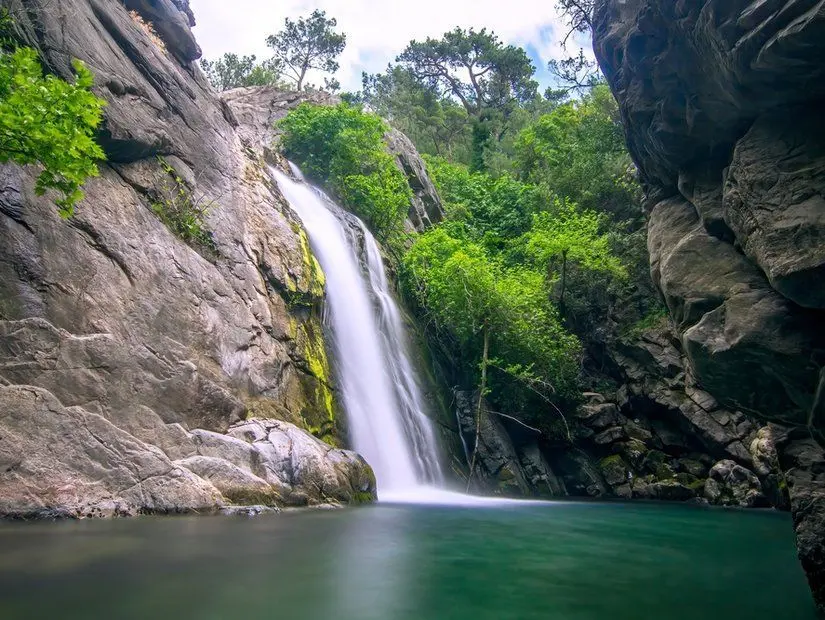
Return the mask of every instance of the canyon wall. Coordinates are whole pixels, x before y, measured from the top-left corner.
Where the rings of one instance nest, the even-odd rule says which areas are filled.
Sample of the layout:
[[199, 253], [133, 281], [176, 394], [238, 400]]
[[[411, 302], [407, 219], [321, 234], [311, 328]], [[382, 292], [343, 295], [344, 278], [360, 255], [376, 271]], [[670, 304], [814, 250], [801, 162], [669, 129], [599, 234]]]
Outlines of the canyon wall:
[[[201, 52], [192, 34], [193, 17], [186, 1], [16, 0], [2, 2], [12, 13], [21, 42], [39, 50], [48, 71], [71, 80], [71, 59], [81, 58], [95, 74], [95, 93], [106, 100], [105, 120], [98, 139], [108, 156], [72, 218], [60, 219], [51, 197], [34, 195], [35, 167], [2, 166], [0, 189], [0, 515], [100, 515], [214, 510], [230, 504], [300, 505], [368, 499], [375, 493], [372, 471], [358, 455], [335, 448], [344, 436], [326, 354], [321, 317], [325, 283], [304, 232], [267, 172], [261, 143], [247, 138], [230, 106], [213, 92], [195, 62]], [[210, 243], [190, 246], [173, 235], [156, 214], [176, 194], [205, 207]]]
[[825, 2], [814, 0], [709, 0], [702, 2], [659, 0], [598, 0], [594, 17], [594, 50], [619, 104], [629, 146], [644, 185], [650, 218], [648, 243], [653, 278], [676, 326], [691, 383], [710, 394], [723, 408], [774, 424], [779, 461], [790, 495], [800, 557], [818, 604], [825, 604], [825, 486], [822, 432], [825, 421], [825, 123], [822, 112], [825, 101]]

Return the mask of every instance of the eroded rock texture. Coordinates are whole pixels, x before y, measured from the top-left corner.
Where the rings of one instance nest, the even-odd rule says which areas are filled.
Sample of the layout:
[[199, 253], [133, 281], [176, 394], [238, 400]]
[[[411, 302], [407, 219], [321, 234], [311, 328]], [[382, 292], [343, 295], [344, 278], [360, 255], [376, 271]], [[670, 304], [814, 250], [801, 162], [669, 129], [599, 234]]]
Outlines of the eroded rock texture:
[[[821, 500], [822, 443], [825, 345], [825, 128], [822, 112], [825, 101], [825, 3], [820, 0], [749, 0], [727, 1], [599, 0], [594, 17], [594, 48], [603, 70], [619, 102], [631, 152], [639, 168], [651, 210], [649, 240], [653, 276], [676, 323], [695, 385], [711, 394], [724, 407], [776, 423], [791, 439], [777, 442], [779, 462], [786, 471], [801, 558], [818, 603], [825, 606], [825, 556], [822, 552], [825, 512]], [[719, 463], [712, 472], [712, 486], [724, 480], [735, 482], [734, 496], [747, 497], [755, 482], [729, 463]]]
[[[50, 196], [38, 197], [33, 191], [36, 168], [0, 167], [0, 385], [4, 386], [0, 409], [1, 513], [26, 514], [54, 510], [76, 515], [200, 510], [250, 498], [301, 504], [369, 497], [374, 489], [362, 459], [318, 443], [306, 430], [333, 441], [338, 430], [320, 319], [324, 282], [303, 230], [266, 172], [262, 144], [243, 139], [231, 108], [216, 96], [193, 61], [201, 54], [189, 28], [194, 20], [187, 1], [7, 0], [24, 40], [41, 51], [50, 71], [71, 79], [70, 59], [83, 59], [96, 75], [96, 92], [108, 101], [100, 139], [108, 158], [71, 219], [60, 219]], [[214, 247], [191, 247], [175, 237], [151, 210], [172, 184], [205, 206]], [[204, 437], [237, 435], [245, 418], [275, 418], [295, 424], [256, 421], [263, 435], [231, 441], [234, 451], [204, 453]], [[130, 8], [151, 24], [164, 45], [160, 47], [129, 12]]]

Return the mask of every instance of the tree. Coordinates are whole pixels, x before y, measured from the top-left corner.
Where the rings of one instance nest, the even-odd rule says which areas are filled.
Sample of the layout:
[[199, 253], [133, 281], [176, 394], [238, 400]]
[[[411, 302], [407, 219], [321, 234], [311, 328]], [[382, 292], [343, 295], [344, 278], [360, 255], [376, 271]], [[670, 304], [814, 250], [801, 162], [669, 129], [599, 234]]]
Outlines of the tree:
[[460, 102], [472, 119], [473, 145], [472, 168], [478, 170], [484, 168], [483, 154], [492, 133], [492, 126], [507, 118], [517, 104], [529, 101], [535, 97], [537, 85], [533, 78], [535, 68], [524, 50], [511, 45], [505, 46], [493, 32], [456, 29], [437, 39], [428, 38], [425, 42], [412, 41], [397, 60], [418, 79], [439, 93], [451, 96]]
[[549, 88], [545, 95], [548, 99], [563, 98], [574, 92], [580, 95], [584, 94], [602, 82], [601, 75], [595, 62], [589, 60], [585, 57], [583, 49], [580, 49], [578, 56], [574, 56], [560, 60], [554, 59], [548, 62], [548, 70], [559, 80], [561, 88], [557, 90]]
[[557, 0], [556, 7], [567, 20], [568, 31], [563, 41], [564, 46], [569, 38], [574, 32], [585, 33], [591, 32], [593, 28], [593, 14], [596, 0]]
[[633, 168], [626, 147], [617, 104], [606, 84], [598, 83], [581, 100], [569, 102], [559, 106], [524, 129], [517, 138], [515, 148], [515, 167], [521, 179], [545, 187], [548, 192], [558, 197], [568, 198], [583, 208], [609, 212], [623, 220], [639, 219], [642, 214], [637, 202], [635, 184], [628, 177], [628, 170]]
[[232, 53], [226, 53], [223, 57], [212, 61], [205, 59], [201, 59], [201, 67], [212, 85], [220, 92], [241, 87], [274, 85], [279, 83], [281, 67], [277, 60], [269, 59], [257, 64], [255, 55], [240, 57]]
[[0, 53], [0, 163], [13, 162], [22, 165], [40, 164], [44, 167], [37, 180], [35, 190], [40, 196], [50, 189], [56, 190], [63, 196], [55, 201], [62, 216], [68, 217], [73, 213], [74, 205], [84, 196], [81, 187], [87, 178], [98, 174], [97, 161], [104, 159], [104, 153], [93, 138], [102, 118], [102, 112], [105, 102], [92, 93], [93, 75], [83, 63], [74, 60], [75, 81], [71, 84], [52, 75], [44, 76], [37, 54], [33, 49], [21, 47]]
[[580, 211], [574, 203], [556, 200], [553, 211], [545, 211], [535, 215], [532, 228], [524, 237], [527, 258], [539, 266], [546, 266], [547, 273], [551, 280], [559, 282], [558, 304], [563, 314], [565, 310], [565, 296], [567, 289], [569, 263], [576, 263], [587, 271], [605, 273], [620, 279], [627, 278], [627, 271], [618, 258], [611, 251], [609, 237], [600, 231], [602, 219], [594, 211]]
[[297, 90], [302, 90], [307, 71], [315, 69], [334, 74], [340, 66], [335, 59], [343, 52], [346, 44], [346, 35], [333, 32], [338, 23], [335, 18], [327, 19], [324, 11], [315, 10], [308, 18], [301, 18], [296, 22], [286, 18], [284, 30], [267, 38], [267, 43], [274, 51], [276, 57], [295, 81]]
[[[507, 399], [513, 378], [552, 386], [557, 398], [562, 399], [575, 392], [580, 352], [579, 341], [565, 331], [545, 291], [545, 283], [541, 273], [526, 267], [506, 267], [479, 244], [454, 234], [449, 225], [441, 225], [419, 236], [404, 257], [402, 279], [406, 291], [424, 310], [437, 331], [457, 343], [455, 359], [477, 370], [473, 376], [478, 386], [479, 399], [476, 410], [476, 448], [483, 409], [481, 401], [490, 393], [490, 368], [503, 372], [496, 385], [495, 398]], [[521, 416], [544, 423], [535, 407], [524, 407]], [[473, 457], [470, 473], [472, 477], [475, 461]]]
[[420, 153], [443, 156], [455, 161], [470, 164], [470, 144], [471, 136], [469, 118], [463, 106], [451, 99], [442, 97], [439, 92], [417, 78], [406, 68], [399, 66], [389, 66], [384, 73], [362, 75], [362, 88], [360, 100], [410, 138]]

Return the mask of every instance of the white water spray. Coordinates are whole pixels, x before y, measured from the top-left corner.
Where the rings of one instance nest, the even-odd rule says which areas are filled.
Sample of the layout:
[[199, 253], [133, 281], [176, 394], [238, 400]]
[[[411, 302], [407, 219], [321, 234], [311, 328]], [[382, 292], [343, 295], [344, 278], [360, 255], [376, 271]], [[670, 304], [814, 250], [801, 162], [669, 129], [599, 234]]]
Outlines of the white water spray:
[[[339, 383], [355, 449], [366, 458], [375, 472], [381, 499], [424, 498], [443, 482], [435, 439], [430, 420], [425, 416], [421, 391], [410, 359], [400, 312], [390, 290], [381, 256], [376, 241], [360, 220], [337, 206], [322, 192], [273, 168], [272, 173], [284, 195], [305, 226], [314, 252], [325, 272], [330, 323], [334, 337]], [[359, 248], [363, 241], [363, 259]]]

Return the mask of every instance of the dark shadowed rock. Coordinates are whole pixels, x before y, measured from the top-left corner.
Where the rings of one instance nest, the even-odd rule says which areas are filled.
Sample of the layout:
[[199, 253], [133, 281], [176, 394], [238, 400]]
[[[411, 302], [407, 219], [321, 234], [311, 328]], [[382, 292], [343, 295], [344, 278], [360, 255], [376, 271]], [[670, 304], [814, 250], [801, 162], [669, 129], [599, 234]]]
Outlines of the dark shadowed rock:
[[395, 129], [391, 129], [386, 137], [389, 151], [395, 158], [398, 166], [404, 173], [413, 192], [413, 196], [409, 213], [409, 219], [415, 229], [421, 232], [438, 223], [445, 217], [440, 197], [428, 175], [425, 164], [415, 147], [407, 136]]
[[[693, 381], [725, 407], [794, 428], [790, 434], [820, 437], [825, 424], [825, 319], [822, 281], [825, 268], [825, 203], [822, 198], [825, 139], [822, 111], [825, 98], [825, 11], [820, 0], [675, 2], [663, 0], [597, 0], [594, 18], [594, 51], [620, 105], [629, 148], [641, 172], [652, 212], [649, 233], [652, 273], [681, 334]], [[825, 553], [821, 552], [825, 509], [818, 495], [819, 444], [813, 438], [806, 443], [782, 441], [777, 451], [788, 480], [800, 554], [818, 604], [825, 609]], [[728, 465], [715, 467], [704, 493], [718, 502], [727, 492], [732, 503], [748, 503], [757, 492], [754, 475]], [[765, 471], [767, 445], [762, 436], [749, 452], [758, 474]], [[783, 501], [779, 479], [760, 474], [763, 488], [776, 504]]]

